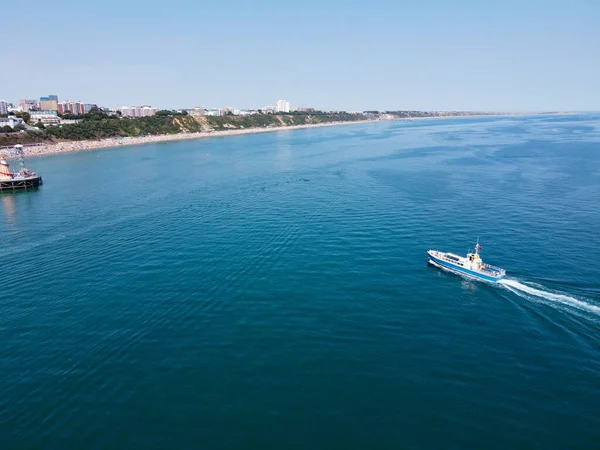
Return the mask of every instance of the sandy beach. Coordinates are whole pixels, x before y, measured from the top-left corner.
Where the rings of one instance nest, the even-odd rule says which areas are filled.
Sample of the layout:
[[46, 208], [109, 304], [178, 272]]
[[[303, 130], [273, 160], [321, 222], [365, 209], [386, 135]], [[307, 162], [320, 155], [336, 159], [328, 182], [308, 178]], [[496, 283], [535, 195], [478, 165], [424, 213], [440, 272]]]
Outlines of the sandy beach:
[[168, 135], [133, 137], [107, 138], [108, 139], [77, 141], [69, 141], [47, 144], [29, 146], [25, 146], [23, 150], [26, 157], [42, 156], [82, 151], [138, 145], [154, 143], [227, 136], [233, 136], [247, 134], [322, 127], [376, 122], [376, 120], [362, 120], [364, 121], [344, 122], [336, 122], [317, 124], [290, 126], [259, 128], [240, 129], [220, 131], [189, 133], [183, 133]]

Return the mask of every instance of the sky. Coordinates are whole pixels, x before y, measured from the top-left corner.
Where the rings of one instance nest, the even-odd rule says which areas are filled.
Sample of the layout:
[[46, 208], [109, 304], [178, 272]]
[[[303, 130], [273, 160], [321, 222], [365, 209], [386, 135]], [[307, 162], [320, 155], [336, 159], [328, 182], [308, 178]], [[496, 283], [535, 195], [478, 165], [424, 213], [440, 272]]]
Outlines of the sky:
[[104, 0], [100, 1], [38, 0], [15, 4], [13, 0], [0, 0], [3, 42], [0, 48], [0, 98], [15, 103], [20, 99], [57, 94], [60, 100], [78, 100], [110, 107], [147, 104], [161, 108], [221, 107], [258, 108], [286, 98], [293, 107], [348, 110], [421, 110], [536, 111], [600, 111], [600, 1], [579, 0], [562, 1], [519, 0], [388, 1], [290, 0], [194, 0]]

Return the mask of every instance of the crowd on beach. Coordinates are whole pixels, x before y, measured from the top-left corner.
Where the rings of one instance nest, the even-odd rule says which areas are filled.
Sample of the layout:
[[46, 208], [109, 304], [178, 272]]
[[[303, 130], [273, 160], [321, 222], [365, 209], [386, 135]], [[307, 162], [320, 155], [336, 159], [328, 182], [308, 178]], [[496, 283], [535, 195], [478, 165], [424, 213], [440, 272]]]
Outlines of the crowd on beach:
[[214, 136], [225, 136], [274, 131], [317, 127], [346, 124], [354, 124], [366, 121], [359, 121], [357, 122], [333, 122], [320, 124], [289, 126], [258, 128], [239, 129], [220, 131], [212, 131], [151, 136], [129, 137], [109, 138], [96, 140], [66, 141], [39, 145], [25, 146], [23, 148], [25, 156], [40, 156], [89, 150], [154, 143], [202, 138]]

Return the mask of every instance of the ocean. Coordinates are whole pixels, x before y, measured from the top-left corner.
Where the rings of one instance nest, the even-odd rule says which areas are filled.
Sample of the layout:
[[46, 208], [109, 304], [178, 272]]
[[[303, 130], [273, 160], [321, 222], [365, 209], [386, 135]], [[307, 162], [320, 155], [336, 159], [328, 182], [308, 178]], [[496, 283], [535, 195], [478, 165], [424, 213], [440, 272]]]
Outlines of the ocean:
[[[0, 448], [385, 449], [598, 449], [600, 436], [600, 114], [435, 119], [350, 125], [138, 146], [30, 159], [27, 164], [45, 178], [40, 190], [0, 195], [0, 234], [3, 264], [0, 274]], [[499, 286], [466, 279], [426, 264], [428, 248], [465, 254], [479, 239], [483, 261], [506, 268], [507, 280]]]

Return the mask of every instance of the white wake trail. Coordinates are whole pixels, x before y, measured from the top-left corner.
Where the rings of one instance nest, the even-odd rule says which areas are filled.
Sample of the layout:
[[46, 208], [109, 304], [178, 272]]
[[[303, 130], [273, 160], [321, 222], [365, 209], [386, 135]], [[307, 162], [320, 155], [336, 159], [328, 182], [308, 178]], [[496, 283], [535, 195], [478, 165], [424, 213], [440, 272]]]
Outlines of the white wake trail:
[[593, 313], [600, 316], [600, 307], [582, 300], [564, 294], [554, 293], [542, 289], [538, 289], [524, 284], [514, 279], [503, 279], [498, 283], [503, 285], [513, 292], [519, 295], [519, 292], [529, 294], [529, 295], [545, 299], [575, 308]]

